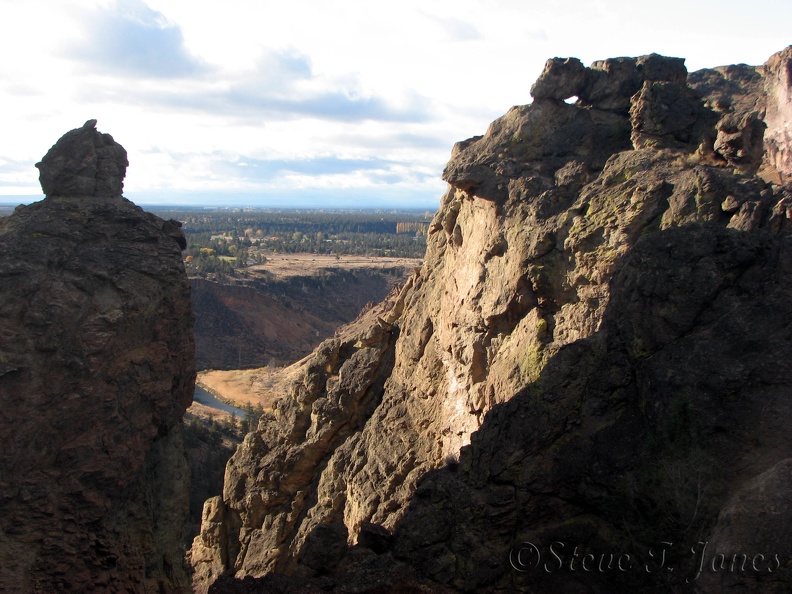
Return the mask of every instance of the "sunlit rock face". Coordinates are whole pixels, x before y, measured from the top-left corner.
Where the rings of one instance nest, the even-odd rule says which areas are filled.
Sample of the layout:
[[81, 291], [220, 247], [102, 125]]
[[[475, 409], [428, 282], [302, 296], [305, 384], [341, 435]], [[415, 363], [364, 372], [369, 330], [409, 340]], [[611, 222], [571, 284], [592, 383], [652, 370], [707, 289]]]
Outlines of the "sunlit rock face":
[[[198, 591], [271, 591], [356, 591], [358, 587], [471, 592], [688, 591], [730, 583], [727, 576], [690, 574], [690, 548], [711, 538], [734, 553], [754, 548], [761, 533], [767, 554], [789, 555], [789, 508], [779, 504], [788, 477], [792, 342], [788, 321], [792, 312], [792, 194], [786, 167], [790, 57], [787, 49], [760, 67], [736, 66], [686, 73], [683, 60], [655, 55], [604, 60], [587, 67], [573, 59], [551, 59], [532, 90], [533, 104], [512, 108], [482, 135], [456, 144], [443, 178], [450, 183], [429, 231], [425, 264], [369, 321], [323, 344], [303, 364], [299, 377], [275, 409], [244, 442], [227, 467], [223, 496], [206, 503], [203, 528], [191, 551]], [[546, 549], [554, 542], [591, 547], [591, 553], [641, 553], [666, 540], [675, 544], [666, 561], [679, 569], [659, 576], [648, 571], [534, 572], [509, 561], [515, 546], [528, 541]], [[782, 591], [789, 583], [779, 566], [738, 576], [748, 591]]]
[[189, 590], [180, 542], [187, 511], [189, 474], [182, 444], [182, 417], [192, 398], [195, 373], [189, 286], [180, 255], [185, 238], [176, 222], [160, 220], [120, 196], [127, 154], [109, 135], [96, 132], [94, 120], [64, 135], [39, 164], [46, 200], [17, 208], [13, 215], [0, 221], [0, 443], [0, 592], [180, 592]]
[[767, 167], [771, 171], [775, 170], [779, 174], [778, 181], [788, 183], [792, 175], [792, 113], [792, 45], [785, 50], [771, 57], [761, 70], [766, 82], [766, 94], [767, 100], [766, 111], [764, 120], [767, 126], [767, 131], [765, 136], [766, 160]]

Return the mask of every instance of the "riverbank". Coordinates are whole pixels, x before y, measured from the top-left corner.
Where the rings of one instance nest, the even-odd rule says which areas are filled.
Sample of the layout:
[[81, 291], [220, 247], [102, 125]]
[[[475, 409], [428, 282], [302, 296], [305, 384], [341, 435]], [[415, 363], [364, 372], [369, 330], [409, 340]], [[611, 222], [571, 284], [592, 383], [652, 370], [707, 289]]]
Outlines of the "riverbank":
[[270, 366], [254, 369], [226, 370], [211, 370], [199, 372], [196, 384], [213, 394], [218, 399], [228, 404], [239, 407], [251, 406], [255, 407], [260, 406], [266, 410], [270, 410], [276, 400], [286, 394], [288, 386], [295, 372], [291, 366], [287, 367]]
[[196, 384], [194, 395], [194, 401], [206, 407], [212, 408], [237, 417], [241, 419], [246, 415], [246, 411], [240, 408], [231, 405], [221, 400], [208, 390]]

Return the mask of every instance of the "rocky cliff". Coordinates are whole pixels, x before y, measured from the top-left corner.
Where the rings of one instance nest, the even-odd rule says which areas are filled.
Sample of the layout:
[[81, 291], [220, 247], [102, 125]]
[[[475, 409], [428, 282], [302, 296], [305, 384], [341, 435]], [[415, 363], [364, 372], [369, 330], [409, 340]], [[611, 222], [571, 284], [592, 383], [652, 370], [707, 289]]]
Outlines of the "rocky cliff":
[[93, 120], [63, 136], [38, 165], [45, 200], [18, 209], [0, 223], [0, 525], [0, 592], [182, 592], [190, 588], [180, 544], [186, 516], [189, 473], [183, 449], [181, 419], [192, 398], [195, 373], [189, 286], [180, 255], [185, 242], [177, 223], [149, 215], [120, 195], [127, 164], [126, 151], [108, 135], [97, 132]]
[[532, 104], [512, 108], [482, 135], [457, 144], [443, 177], [450, 184], [431, 226], [424, 266], [409, 279], [395, 303], [371, 325], [323, 343], [306, 362], [302, 376], [242, 445], [227, 466], [223, 496], [206, 502], [202, 530], [191, 551], [198, 591], [318, 592], [455, 591], [461, 592], [706, 591], [735, 583], [753, 591], [784, 591], [790, 583], [790, 443], [792, 256], [792, 196], [789, 135], [792, 46], [759, 67], [731, 66], [687, 74], [683, 60], [655, 55], [605, 60], [586, 68], [576, 59], [551, 59], [532, 88]]

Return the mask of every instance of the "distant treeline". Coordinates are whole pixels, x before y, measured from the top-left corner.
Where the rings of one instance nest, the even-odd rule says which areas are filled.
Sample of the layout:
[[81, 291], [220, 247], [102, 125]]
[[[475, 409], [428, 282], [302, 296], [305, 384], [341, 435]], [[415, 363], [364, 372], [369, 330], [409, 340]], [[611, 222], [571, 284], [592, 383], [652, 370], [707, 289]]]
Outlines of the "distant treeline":
[[328, 234], [351, 233], [376, 233], [380, 234], [397, 233], [397, 224], [427, 223], [434, 214], [426, 211], [368, 210], [285, 210], [232, 209], [206, 210], [196, 210], [163, 210], [156, 212], [161, 216], [182, 221], [191, 232], [198, 233], [204, 232], [215, 233], [232, 230], [241, 235], [246, 228], [261, 230], [263, 234], [277, 235], [282, 233], [298, 231], [307, 234], [322, 232]]
[[422, 258], [425, 251], [428, 222], [432, 216], [430, 212], [398, 211], [255, 210], [250, 209], [192, 210], [160, 210], [156, 214], [181, 221], [188, 241], [187, 254], [191, 274], [201, 276], [211, 274], [234, 275], [247, 266], [266, 262], [267, 253], [301, 253]]

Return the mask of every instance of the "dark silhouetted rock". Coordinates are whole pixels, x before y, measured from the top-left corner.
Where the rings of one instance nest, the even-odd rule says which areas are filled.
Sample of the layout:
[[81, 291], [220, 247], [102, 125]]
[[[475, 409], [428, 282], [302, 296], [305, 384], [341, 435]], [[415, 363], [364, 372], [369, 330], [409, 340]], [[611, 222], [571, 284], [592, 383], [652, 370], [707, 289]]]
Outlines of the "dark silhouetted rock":
[[[792, 490], [792, 459], [788, 458], [779, 462], [737, 490], [724, 504], [711, 537], [706, 541], [707, 549], [701, 546], [698, 560], [704, 560], [705, 568], [699, 577], [701, 592], [735, 591], [762, 592], [784, 592], [789, 590], [789, 552], [792, 546], [792, 516], [789, 512], [789, 495]], [[727, 551], [727, 556], [721, 561], [717, 554]]]
[[127, 154], [123, 147], [114, 141], [111, 135], [99, 133], [96, 129], [96, 120], [89, 120], [81, 127], [67, 133], [49, 150], [40, 163], [36, 165], [40, 172], [40, 180], [45, 196], [103, 197], [118, 196], [122, 193], [125, 174], [128, 165]]
[[0, 224], [0, 443], [0, 592], [188, 592], [181, 539], [187, 511], [189, 472], [182, 443], [182, 416], [192, 400], [195, 373], [189, 286], [182, 262], [178, 227], [147, 213], [119, 195], [125, 151], [89, 124], [68, 134], [49, 152], [41, 167], [47, 199], [20, 208]]
[[579, 95], [586, 83], [586, 69], [578, 59], [574, 58], [562, 59], [558, 57], [547, 61], [543, 72], [531, 88], [531, 95], [536, 99], [547, 99], [562, 100]]

